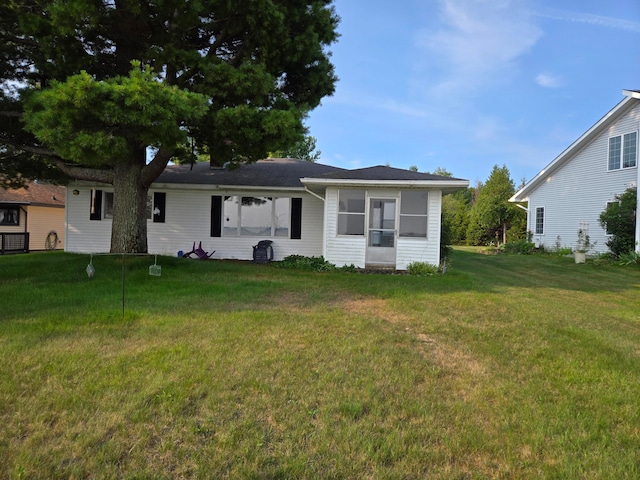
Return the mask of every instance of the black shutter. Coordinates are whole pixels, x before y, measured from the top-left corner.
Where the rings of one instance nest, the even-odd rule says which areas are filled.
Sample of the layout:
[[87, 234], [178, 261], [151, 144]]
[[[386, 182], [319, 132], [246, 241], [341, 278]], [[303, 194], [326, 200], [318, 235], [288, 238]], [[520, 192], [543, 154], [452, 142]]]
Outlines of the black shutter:
[[102, 220], [102, 190], [90, 190], [90, 220]]
[[167, 193], [161, 192], [154, 192], [154, 198], [153, 205], [154, 203], [153, 212], [153, 222], [158, 223], [164, 223], [165, 221], [166, 194]]
[[302, 207], [302, 198], [291, 198], [291, 239], [301, 239], [301, 235]]
[[221, 237], [222, 223], [222, 196], [211, 196], [211, 216], [210, 237]]

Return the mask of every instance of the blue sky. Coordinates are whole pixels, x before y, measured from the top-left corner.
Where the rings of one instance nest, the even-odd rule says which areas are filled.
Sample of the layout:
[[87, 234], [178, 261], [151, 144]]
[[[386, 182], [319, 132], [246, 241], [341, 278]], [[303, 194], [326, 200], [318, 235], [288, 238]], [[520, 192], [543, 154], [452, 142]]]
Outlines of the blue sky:
[[335, 7], [341, 19], [339, 41], [330, 49], [338, 78], [336, 93], [310, 114], [307, 124], [322, 153], [320, 162], [345, 168], [357, 168], [387, 164], [401, 169], [416, 165], [421, 172], [443, 167], [459, 178], [485, 181], [494, 165], [507, 166], [517, 187], [522, 178], [529, 180], [620, 101], [623, 89], [640, 89], [640, 0], [395, 0], [336, 0]]

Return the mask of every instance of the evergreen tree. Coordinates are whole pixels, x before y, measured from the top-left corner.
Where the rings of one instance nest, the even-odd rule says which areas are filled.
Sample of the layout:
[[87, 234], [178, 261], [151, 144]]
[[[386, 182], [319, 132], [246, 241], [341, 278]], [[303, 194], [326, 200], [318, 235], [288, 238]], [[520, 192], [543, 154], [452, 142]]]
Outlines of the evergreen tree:
[[249, 162], [266, 157], [268, 152], [282, 149], [304, 139], [303, 118], [327, 95], [333, 94], [336, 79], [327, 49], [336, 39], [338, 18], [330, 0], [236, 2], [164, 0], [66, 0], [11, 0], [0, 5], [0, 184], [18, 183], [25, 178], [65, 174], [69, 178], [114, 185], [114, 203], [111, 252], [147, 252], [146, 207], [148, 188], [173, 158], [181, 158], [187, 151], [196, 155], [206, 151], [214, 163]]
[[468, 240], [474, 244], [481, 244], [495, 240], [498, 245], [501, 241], [506, 244], [507, 238], [507, 231], [514, 219], [525, 214], [518, 207], [508, 201], [515, 192], [514, 183], [506, 166], [499, 167], [495, 164], [489, 177], [480, 190], [475, 203], [471, 209], [469, 226], [467, 234]]
[[321, 158], [322, 152], [316, 149], [317, 138], [309, 135], [308, 136], [288, 148], [274, 152], [269, 155], [272, 158], [290, 158], [302, 160], [310, 162], [315, 162]]

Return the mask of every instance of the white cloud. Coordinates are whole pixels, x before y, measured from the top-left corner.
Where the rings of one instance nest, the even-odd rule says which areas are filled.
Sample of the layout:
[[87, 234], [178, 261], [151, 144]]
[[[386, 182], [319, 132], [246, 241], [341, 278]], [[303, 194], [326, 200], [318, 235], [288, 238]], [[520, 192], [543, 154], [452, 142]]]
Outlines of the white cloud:
[[424, 30], [419, 33], [416, 40], [417, 45], [424, 50], [427, 57], [436, 58], [443, 62], [447, 73], [436, 88], [436, 94], [453, 93], [457, 90], [482, 87], [499, 83], [504, 78], [509, 76], [518, 58], [529, 52], [542, 35], [542, 31], [533, 23], [524, 3], [520, 0], [441, 0], [440, 5], [441, 24], [445, 26], [437, 30]]
[[556, 20], [566, 21], [589, 24], [611, 28], [630, 31], [640, 33], [640, 22], [631, 21], [627, 20], [610, 17], [550, 8], [545, 8], [531, 13], [538, 16]]
[[546, 73], [541, 73], [537, 75], [535, 80], [538, 85], [543, 87], [550, 88], [556, 88], [560, 87], [564, 85], [564, 83], [561, 77]]

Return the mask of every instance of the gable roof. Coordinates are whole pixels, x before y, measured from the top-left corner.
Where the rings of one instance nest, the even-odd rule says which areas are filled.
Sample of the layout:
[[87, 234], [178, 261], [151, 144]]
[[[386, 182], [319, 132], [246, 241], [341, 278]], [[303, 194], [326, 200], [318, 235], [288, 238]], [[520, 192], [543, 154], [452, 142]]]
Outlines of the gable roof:
[[27, 184], [25, 188], [13, 189], [6, 189], [0, 188], [0, 203], [6, 204], [25, 205], [60, 207], [64, 207], [65, 203], [65, 187], [43, 183], [35, 181], [31, 183]]
[[636, 90], [623, 90], [622, 92], [625, 98], [621, 101], [595, 124], [544, 168], [520, 190], [513, 195], [509, 200], [511, 202], [522, 202], [527, 200], [531, 192], [534, 190], [552, 174], [559, 169], [612, 124], [620, 118], [632, 108], [640, 99], [640, 91]]

